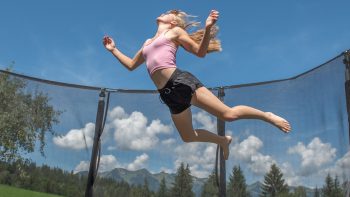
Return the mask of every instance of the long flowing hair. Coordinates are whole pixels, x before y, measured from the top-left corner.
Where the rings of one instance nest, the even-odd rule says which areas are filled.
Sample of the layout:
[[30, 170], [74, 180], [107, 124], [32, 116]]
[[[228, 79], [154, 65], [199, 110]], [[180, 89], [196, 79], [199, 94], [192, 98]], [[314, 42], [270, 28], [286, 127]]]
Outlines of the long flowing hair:
[[[173, 14], [176, 16], [176, 20], [178, 24], [178, 26], [188, 32], [190, 31], [190, 28], [197, 27], [201, 24], [198, 22], [194, 20], [190, 20], [191, 18], [195, 18], [197, 16], [193, 16], [179, 10], [171, 10], [167, 12]], [[216, 38], [219, 29], [217, 25], [214, 25], [211, 29], [210, 36], [210, 40], [207, 52], [208, 53], [216, 51], [221, 51], [222, 49], [220, 40]], [[198, 29], [198, 30], [191, 33], [189, 33], [190, 38], [196, 42], [196, 43], [200, 44], [204, 35], [205, 31], [204, 27], [203, 29]]]

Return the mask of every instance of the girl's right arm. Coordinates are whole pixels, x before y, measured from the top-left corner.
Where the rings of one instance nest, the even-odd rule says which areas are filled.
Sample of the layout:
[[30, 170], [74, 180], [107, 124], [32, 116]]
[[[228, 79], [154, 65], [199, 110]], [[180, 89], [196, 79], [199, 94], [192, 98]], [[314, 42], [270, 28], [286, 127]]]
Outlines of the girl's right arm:
[[115, 47], [115, 44], [112, 38], [110, 37], [104, 37], [103, 39], [103, 43], [106, 49], [112, 53], [118, 60], [121, 64], [125, 66], [128, 70], [132, 71], [133, 70], [143, 63], [145, 61], [143, 56], [142, 53], [142, 49], [139, 50], [132, 59], [125, 55]]

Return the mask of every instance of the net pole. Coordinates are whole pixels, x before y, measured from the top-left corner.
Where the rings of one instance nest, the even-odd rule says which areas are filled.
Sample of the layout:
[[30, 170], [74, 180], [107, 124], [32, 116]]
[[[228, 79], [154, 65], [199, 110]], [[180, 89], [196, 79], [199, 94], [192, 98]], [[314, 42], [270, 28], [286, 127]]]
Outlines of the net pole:
[[[220, 170], [219, 193], [219, 197], [226, 197], [226, 160], [224, 159], [223, 152], [222, 148], [220, 146]], [[218, 118], [217, 119], [217, 125], [218, 135], [223, 136], [225, 136], [225, 122], [222, 120]], [[220, 87], [218, 91], [218, 97], [223, 103], [224, 99], [225, 93], [224, 91], [224, 88]]]
[[344, 56], [343, 63], [344, 63], [346, 68], [345, 71], [345, 80], [346, 78], [345, 85], [346, 100], [347, 108], [348, 117], [349, 131], [349, 144], [350, 142], [350, 50], [348, 50], [344, 52]]
[[[349, 145], [350, 143], [350, 50], [348, 50], [344, 52], [344, 57], [343, 62], [345, 65], [345, 76], [346, 82], [345, 80], [345, 85], [346, 101], [347, 107], [349, 130]], [[346, 188], [345, 195], [348, 196], [350, 195], [350, 182], [348, 182]]]
[[346, 98], [347, 108], [348, 115], [349, 129], [349, 142], [350, 140], [350, 50], [348, 50], [344, 52], [344, 57], [343, 62], [345, 65], [345, 80], [346, 78], [345, 85]]
[[105, 91], [106, 90], [102, 89], [99, 95], [99, 98], [97, 112], [95, 126], [95, 132], [93, 145], [91, 157], [89, 170], [87, 183], [85, 193], [85, 197], [92, 197], [93, 195], [93, 186], [96, 178], [97, 162], [98, 153], [100, 137], [102, 133], [103, 118], [104, 114], [105, 104]]

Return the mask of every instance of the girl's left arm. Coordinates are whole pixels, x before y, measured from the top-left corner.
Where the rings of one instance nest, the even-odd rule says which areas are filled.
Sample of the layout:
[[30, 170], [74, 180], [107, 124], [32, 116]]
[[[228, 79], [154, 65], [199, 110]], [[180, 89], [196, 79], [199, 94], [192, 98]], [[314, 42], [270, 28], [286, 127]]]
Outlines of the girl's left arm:
[[218, 18], [219, 15], [217, 11], [213, 10], [212, 10], [206, 21], [206, 24], [204, 34], [202, 40], [200, 44], [198, 44], [192, 39], [190, 37], [186, 31], [181, 28], [178, 28], [178, 27], [174, 29], [177, 35], [177, 41], [188, 51], [198, 56], [199, 57], [205, 57], [209, 45], [210, 39], [210, 32], [212, 27], [216, 22]]

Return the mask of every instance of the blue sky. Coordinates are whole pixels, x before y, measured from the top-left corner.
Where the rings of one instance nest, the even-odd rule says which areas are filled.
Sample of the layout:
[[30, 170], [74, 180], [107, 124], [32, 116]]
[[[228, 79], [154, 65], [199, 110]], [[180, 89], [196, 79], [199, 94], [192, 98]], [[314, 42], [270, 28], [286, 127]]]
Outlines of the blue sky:
[[[213, 53], [201, 59], [180, 50], [177, 59], [178, 66], [193, 73], [206, 85], [210, 87], [256, 82], [291, 77], [315, 67], [336, 56], [350, 47], [349, 1], [226, 1], [222, 2], [204, 1], [126, 1], [105, 1], [98, 3], [91, 1], [22, 1], [14, 0], [0, 3], [0, 68], [4, 69], [14, 61], [13, 70], [19, 73], [56, 81], [101, 87], [131, 89], [156, 89], [149, 78], [144, 64], [132, 73], [128, 71], [103, 48], [101, 40], [106, 33], [114, 38], [119, 49], [129, 56], [133, 56], [145, 40], [154, 35], [156, 28], [155, 18], [169, 9], [180, 9], [197, 16], [199, 21], [204, 22], [211, 9], [217, 9], [220, 13], [218, 24], [220, 31], [218, 35], [222, 42], [223, 52]], [[229, 162], [229, 167], [235, 164], [242, 165], [249, 183], [260, 180], [268, 165], [276, 161], [283, 169], [291, 185], [302, 183], [311, 186], [320, 185], [326, 172], [339, 172], [339, 166], [350, 160], [350, 152], [340, 145], [348, 142], [343, 138], [342, 144], [337, 141], [346, 129], [336, 124], [322, 122], [324, 116], [332, 120], [333, 116], [325, 116], [330, 109], [322, 105], [321, 95], [318, 107], [325, 107], [324, 113], [301, 124], [300, 117], [310, 117], [311, 110], [302, 110], [303, 106], [295, 107], [304, 102], [302, 98], [312, 98], [310, 92], [300, 96], [297, 91], [290, 97], [285, 93], [283, 102], [276, 97], [276, 103], [260, 103], [260, 107], [270, 110], [274, 109], [286, 116], [294, 123], [296, 132], [286, 137], [269, 126], [256, 122], [243, 122], [227, 125], [228, 131], [237, 137], [231, 147], [233, 153]], [[197, 176], [206, 176], [211, 171], [215, 146], [204, 144], [183, 144], [172, 124], [166, 108], [160, 103], [156, 95], [143, 95], [136, 97], [127, 97], [123, 94], [113, 96], [105, 133], [101, 169], [108, 170], [114, 167], [122, 167], [132, 170], [146, 167], [154, 172], [165, 171], [173, 173], [181, 160], [190, 163], [192, 172]], [[54, 165], [59, 165], [68, 170], [86, 170], [90, 157], [79, 138], [82, 132], [86, 134], [90, 149], [95, 117], [97, 92], [51, 89], [42, 87], [53, 96], [53, 104], [66, 110], [56, 130], [62, 135], [62, 139], [50, 137], [47, 149], [49, 153], [46, 159], [42, 161]], [[215, 119], [202, 111], [194, 109], [194, 125], [212, 130], [215, 128]], [[240, 98], [233, 93], [227, 95], [227, 102], [232, 105], [245, 103], [259, 106], [250, 96], [243, 90]], [[327, 126], [313, 128], [312, 123], [320, 121]], [[137, 99], [148, 101], [147, 105], [136, 102]], [[296, 102], [289, 110], [284, 104]], [[339, 132], [333, 139], [329, 132]], [[312, 128], [303, 136], [301, 131]], [[32, 158], [43, 160], [35, 153]], [[294, 85], [302, 90], [304, 85]], [[261, 91], [258, 87], [251, 92]], [[340, 115], [345, 112], [342, 107]], [[247, 147], [249, 151], [241, 152]]]
[[198, 20], [204, 22], [210, 10], [214, 8], [221, 12], [218, 23], [220, 30], [218, 37], [222, 40], [223, 51], [219, 53], [213, 53], [202, 59], [196, 57], [181, 50], [178, 54], [178, 66], [183, 69], [191, 71], [203, 81], [208, 87], [246, 83], [290, 77], [314, 67], [339, 54], [350, 47], [348, 13], [349, 1], [295, 1], [291, 2], [281, 1], [194, 1], [190, 3], [186, 1], [105, 1], [97, 3], [93, 1], [70, 1], [66, 0], [50, 2], [40, 0], [32, 2], [14, 0], [1, 2], [0, 22], [1, 26], [0, 37], [0, 68], [4, 68], [15, 60], [14, 71], [42, 78], [65, 82], [114, 88], [139, 89], [155, 89], [147, 73], [144, 65], [133, 72], [129, 72], [118, 63], [110, 54], [106, 52], [101, 43], [101, 38], [106, 34], [113, 36], [118, 46], [126, 55], [133, 56], [141, 46], [144, 40], [154, 35], [156, 28], [155, 18], [166, 10], [177, 8], [198, 16]]

